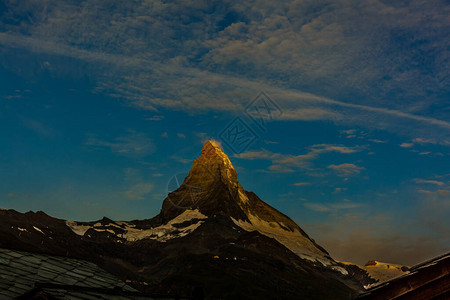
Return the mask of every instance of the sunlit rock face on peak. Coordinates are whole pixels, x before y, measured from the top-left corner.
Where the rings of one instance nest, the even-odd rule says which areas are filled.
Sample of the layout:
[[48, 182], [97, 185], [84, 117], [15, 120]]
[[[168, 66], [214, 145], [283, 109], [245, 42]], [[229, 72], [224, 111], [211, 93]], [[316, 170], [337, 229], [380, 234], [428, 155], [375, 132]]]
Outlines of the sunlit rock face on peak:
[[186, 180], [188, 182], [203, 185], [219, 180], [228, 185], [237, 185], [237, 174], [232, 164], [227, 155], [223, 152], [219, 143], [210, 139], [204, 145], [200, 157], [194, 160], [193, 165]]
[[219, 143], [210, 140], [205, 143], [200, 156], [194, 160], [188, 175], [179, 188], [169, 194], [163, 203], [162, 209], [160, 214], [164, 222], [169, 220], [180, 214], [187, 209], [198, 209], [207, 215], [218, 215], [237, 216], [246, 219], [239, 205], [239, 190], [243, 190], [237, 180], [237, 174], [231, 162], [228, 157], [222, 150]]

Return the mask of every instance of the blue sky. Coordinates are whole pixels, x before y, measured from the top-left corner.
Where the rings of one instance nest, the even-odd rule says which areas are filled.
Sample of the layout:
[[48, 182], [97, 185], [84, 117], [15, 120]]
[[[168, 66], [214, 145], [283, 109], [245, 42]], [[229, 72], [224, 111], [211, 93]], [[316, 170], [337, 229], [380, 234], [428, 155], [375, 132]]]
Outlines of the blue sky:
[[[450, 170], [449, 40], [450, 8], [445, 1], [249, 1], [245, 2], [175, 1], [170, 3], [154, 1], [101, 1], [7, 1], [0, 5], [0, 146], [0, 207], [22, 211], [42, 210], [53, 216], [69, 219], [92, 220], [106, 216], [117, 219], [150, 218], [158, 213], [170, 179], [175, 175], [187, 172], [207, 138], [219, 140], [235, 166], [243, 186], [292, 218], [337, 259], [364, 263], [370, 259], [412, 264], [449, 250]], [[233, 129], [243, 130], [245, 137], [240, 145], [227, 134]], [[269, 113], [255, 114], [254, 108], [269, 103]]]

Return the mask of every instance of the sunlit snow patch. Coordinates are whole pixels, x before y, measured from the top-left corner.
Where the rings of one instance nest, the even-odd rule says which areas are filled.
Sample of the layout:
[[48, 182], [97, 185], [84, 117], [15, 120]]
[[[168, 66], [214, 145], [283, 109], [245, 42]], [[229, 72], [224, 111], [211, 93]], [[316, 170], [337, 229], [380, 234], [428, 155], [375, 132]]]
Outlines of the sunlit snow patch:
[[326, 267], [328, 267], [334, 271], [341, 273], [343, 275], [349, 275], [346, 269], [340, 266], [333, 260], [328, 257], [319, 249], [306, 237], [296, 229], [293, 231], [286, 230], [283, 223], [279, 224], [276, 222], [269, 222], [251, 214], [247, 215], [251, 223], [241, 220], [237, 220], [232, 217], [231, 218], [234, 223], [246, 231], [257, 231], [262, 234], [276, 240], [301, 258], [315, 263], [319, 263]]
[[39, 232], [45, 235], [45, 234], [42, 230], [35, 226], [33, 226], [34, 229]]
[[301, 234], [298, 230], [292, 231], [288, 231], [275, 222], [268, 222], [261, 219], [256, 216], [250, 214], [248, 217], [251, 223], [241, 220], [237, 220], [231, 217], [232, 221], [241, 228], [247, 231], [257, 231], [264, 235], [275, 239], [303, 259], [319, 262], [325, 265], [330, 265], [331, 263], [317, 247], [307, 238]]

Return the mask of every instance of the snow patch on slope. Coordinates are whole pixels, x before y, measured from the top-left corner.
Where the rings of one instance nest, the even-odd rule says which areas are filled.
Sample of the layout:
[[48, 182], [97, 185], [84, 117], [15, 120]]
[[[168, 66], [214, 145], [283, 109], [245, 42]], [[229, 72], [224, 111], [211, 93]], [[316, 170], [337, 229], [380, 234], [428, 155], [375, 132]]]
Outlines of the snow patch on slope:
[[338, 265], [335, 261], [325, 256], [325, 254], [316, 247], [312, 242], [296, 229], [292, 231], [287, 230], [281, 226], [285, 226], [283, 223], [279, 224], [276, 222], [268, 222], [261, 219], [256, 216], [249, 214], [248, 217], [251, 223], [241, 220], [237, 220], [231, 217], [232, 221], [238, 226], [247, 231], [257, 231], [262, 234], [276, 240], [301, 258], [315, 263], [319, 263], [328, 268], [345, 276], [349, 274], [347, 270], [343, 267]]
[[344, 268], [339, 266], [332, 266], [331, 269], [335, 271], [339, 272], [344, 275], [348, 275], [348, 271]]
[[238, 226], [247, 231], [257, 231], [262, 234], [271, 238], [273, 238], [303, 259], [306, 259], [315, 262], [319, 262], [325, 266], [336, 264], [325, 256], [309, 239], [302, 235], [296, 228], [295, 231], [290, 231], [283, 228], [278, 223], [265, 221], [256, 216], [249, 214], [248, 217], [251, 223], [241, 220], [237, 220], [231, 217], [232, 221]]
[[44, 236], [45, 234], [42, 230], [35, 226], [33, 226], [34, 229], [39, 232], [43, 234]]
[[409, 271], [403, 271], [401, 268], [405, 266], [395, 264], [385, 263], [374, 261], [372, 262], [368, 263], [364, 266], [362, 268], [368, 272], [369, 276], [377, 280], [381, 283], [392, 279], [399, 276], [409, 273]]
[[[250, 222], [235, 219], [231, 216], [231, 220], [239, 227], [247, 231], [257, 231], [266, 236], [276, 240], [302, 259], [308, 260], [314, 263], [319, 263], [328, 268], [345, 276], [349, 274], [347, 270], [331, 258], [319, 248], [296, 227], [293, 231], [288, 229], [289, 227], [281, 221], [277, 222], [264, 220], [257, 216], [247, 211], [247, 217]], [[247, 204], [250, 200], [242, 188], [238, 189], [239, 199], [242, 204]]]
[[67, 226], [76, 234], [82, 236], [85, 234], [88, 229], [92, 228], [92, 226], [88, 225], [78, 225], [78, 223], [74, 221], [66, 221], [66, 226]]
[[[84, 236], [87, 230], [91, 228], [99, 232], [108, 232], [130, 241], [135, 241], [147, 238], [156, 240], [160, 242], [165, 242], [171, 239], [185, 236], [197, 229], [203, 222], [208, 217], [204, 215], [197, 209], [195, 210], [187, 210], [166, 224], [156, 227], [148, 229], [137, 229], [134, 224], [129, 224], [123, 221], [119, 222], [111, 223], [105, 226], [99, 223], [92, 225], [80, 225], [76, 222], [72, 221], [66, 221], [66, 225], [77, 235]], [[178, 224], [193, 220], [194, 219], [199, 219], [199, 221], [184, 227], [175, 226]], [[122, 233], [117, 233], [113, 230], [105, 227], [116, 227], [125, 231]]]
[[404, 269], [406, 266], [396, 264], [377, 262], [379, 261], [370, 261], [364, 266], [358, 265], [348, 262], [341, 262], [342, 264], [349, 265], [354, 265], [367, 272], [371, 278], [377, 280], [378, 282], [364, 286], [365, 290], [366, 289], [370, 288], [385, 282], [397, 277], [410, 273], [410, 271]]
[[154, 239], [159, 241], [164, 242], [173, 238], [182, 237], [187, 235], [192, 232], [200, 226], [204, 221], [200, 221], [183, 228], [179, 228], [174, 226], [174, 225], [178, 224], [195, 219], [206, 219], [207, 217], [200, 212], [196, 209], [197, 210], [187, 210], [166, 224], [151, 229], [143, 230], [133, 228], [129, 228], [127, 233], [123, 237], [130, 241], [134, 241], [146, 238]]

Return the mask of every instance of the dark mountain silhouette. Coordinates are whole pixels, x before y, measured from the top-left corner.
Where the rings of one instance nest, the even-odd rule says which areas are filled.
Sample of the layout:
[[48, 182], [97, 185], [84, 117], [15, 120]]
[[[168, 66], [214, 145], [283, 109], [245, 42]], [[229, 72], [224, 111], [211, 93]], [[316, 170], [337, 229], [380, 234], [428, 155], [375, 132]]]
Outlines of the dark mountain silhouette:
[[124, 280], [130, 285], [144, 292], [189, 297], [197, 295], [209, 299], [351, 299], [363, 291], [363, 285], [375, 282], [362, 270], [354, 265], [345, 265], [337, 262], [293, 221], [288, 217], [259, 199], [255, 193], [245, 191], [238, 181], [235, 169], [218, 144], [213, 141], [207, 141], [183, 183], [164, 200], [160, 214], [151, 219], [128, 221], [114, 221], [107, 218], [94, 222], [83, 222], [67, 221], [51, 217], [42, 212], [24, 214], [11, 210], [0, 210], [0, 247], [88, 259]]

